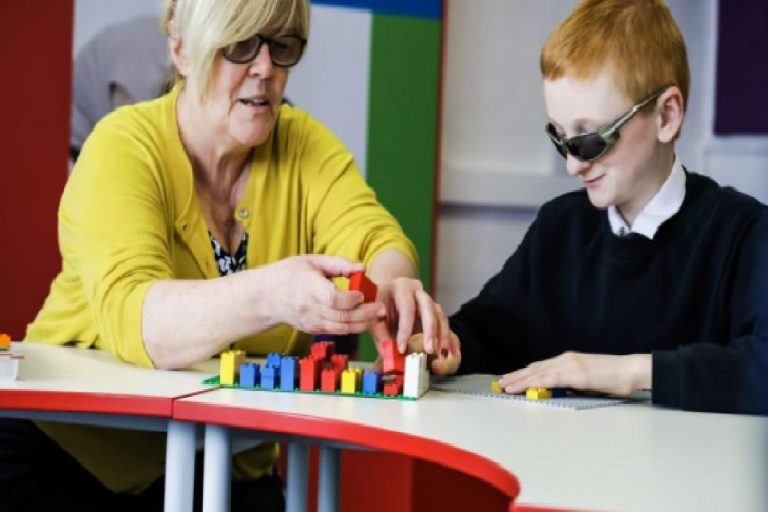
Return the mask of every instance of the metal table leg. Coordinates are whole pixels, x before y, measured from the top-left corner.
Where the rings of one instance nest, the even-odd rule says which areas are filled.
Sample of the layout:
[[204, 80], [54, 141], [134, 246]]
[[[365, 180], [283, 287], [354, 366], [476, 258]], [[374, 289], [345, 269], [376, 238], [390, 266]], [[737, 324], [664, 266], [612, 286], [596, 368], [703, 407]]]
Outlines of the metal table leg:
[[167, 429], [166, 468], [164, 503], [164, 512], [193, 512], [195, 459], [196, 425], [192, 423], [170, 420]]
[[231, 441], [229, 428], [207, 424], [205, 431], [204, 466], [203, 497], [203, 512], [221, 512], [230, 510], [231, 476]]

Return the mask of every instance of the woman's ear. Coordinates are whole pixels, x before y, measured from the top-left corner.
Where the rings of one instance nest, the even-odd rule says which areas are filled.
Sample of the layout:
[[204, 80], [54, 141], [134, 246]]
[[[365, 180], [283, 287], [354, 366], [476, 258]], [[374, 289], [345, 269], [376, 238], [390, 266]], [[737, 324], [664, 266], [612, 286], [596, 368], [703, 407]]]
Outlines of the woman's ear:
[[670, 143], [679, 135], [683, 122], [685, 114], [685, 100], [679, 87], [675, 86], [671, 86], [664, 91], [659, 97], [657, 101], [658, 116], [657, 120], [658, 126], [658, 133], [657, 137], [660, 143]]
[[183, 77], [188, 77], [190, 65], [189, 61], [185, 54], [182, 41], [178, 34], [171, 29], [171, 34], [168, 39], [169, 51], [172, 60], [178, 74]]

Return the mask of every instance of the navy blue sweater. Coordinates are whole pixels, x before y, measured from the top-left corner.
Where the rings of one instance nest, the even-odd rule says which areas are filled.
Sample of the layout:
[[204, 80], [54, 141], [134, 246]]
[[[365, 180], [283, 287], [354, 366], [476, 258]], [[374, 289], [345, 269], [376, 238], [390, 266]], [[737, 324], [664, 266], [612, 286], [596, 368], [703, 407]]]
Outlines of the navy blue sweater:
[[590, 353], [611, 354], [652, 353], [652, 402], [690, 410], [768, 414], [768, 208], [752, 198], [697, 174], [687, 173], [686, 197], [680, 211], [661, 226], [653, 240], [635, 234], [619, 238], [611, 232], [606, 212], [592, 207], [584, 190], [563, 195], [543, 206], [518, 249], [507, 261], [501, 271], [487, 283], [477, 297], [466, 303], [449, 321], [460, 339], [463, 359], [459, 372], [506, 373], [568, 350]]

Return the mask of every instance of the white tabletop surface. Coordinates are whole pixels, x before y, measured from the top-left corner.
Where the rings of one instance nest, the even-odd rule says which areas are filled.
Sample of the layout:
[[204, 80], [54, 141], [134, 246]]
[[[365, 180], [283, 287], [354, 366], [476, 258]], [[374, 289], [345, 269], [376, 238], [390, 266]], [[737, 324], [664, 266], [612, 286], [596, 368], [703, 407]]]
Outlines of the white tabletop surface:
[[109, 352], [98, 350], [86, 350], [68, 346], [59, 346], [41, 343], [24, 342], [12, 344], [12, 353], [25, 356], [20, 361], [18, 376], [15, 381], [0, 381], [0, 390], [44, 391], [89, 393], [101, 395], [115, 394], [170, 399], [207, 389], [202, 380], [218, 373], [218, 361], [211, 361], [195, 366], [194, 370], [164, 371], [140, 368], [118, 360]]
[[400, 401], [316, 395], [222, 389], [182, 399], [187, 403], [243, 408], [291, 416], [344, 421], [432, 439], [478, 454], [499, 464], [518, 477], [521, 487], [518, 503], [599, 510], [658, 511], [768, 511], [768, 418], [733, 415], [694, 413], [663, 409], [644, 404], [625, 405], [580, 411], [553, 409], [531, 404], [433, 391], [416, 401]]

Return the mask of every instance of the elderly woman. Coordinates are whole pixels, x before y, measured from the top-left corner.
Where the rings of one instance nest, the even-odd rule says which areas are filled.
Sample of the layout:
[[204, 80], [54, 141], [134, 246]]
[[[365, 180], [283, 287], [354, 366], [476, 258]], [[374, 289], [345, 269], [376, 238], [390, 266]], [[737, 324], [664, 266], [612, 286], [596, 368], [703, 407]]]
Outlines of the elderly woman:
[[[308, 1], [302, 0], [170, 0], [164, 22], [179, 81], [168, 95], [153, 101], [121, 109], [106, 117], [88, 138], [61, 200], [59, 223], [63, 268], [36, 320], [28, 327], [27, 340], [107, 349], [124, 361], [147, 367], [182, 368], [215, 355], [233, 345], [254, 354], [305, 352], [311, 333], [353, 334], [370, 328], [379, 340], [395, 325], [402, 351], [414, 327], [420, 324], [433, 349], [447, 346], [447, 319], [415, 278], [415, 249], [361, 177], [352, 156], [328, 130], [310, 116], [281, 102], [291, 66], [300, 61], [308, 33]], [[37, 467], [25, 489], [73, 481], [55, 500], [55, 509], [103, 507], [106, 500], [139, 495], [149, 501], [163, 473], [163, 435], [39, 423], [26, 425], [27, 437], [40, 439], [64, 461], [53, 468]], [[268, 443], [238, 456], [234, 469], [233, 508], [282, 509], [280, 482], [273, 474], [276, 447]], [[364, 269], [380, 287], [376, 303], [363, 304], [362, 293], [338, 290], [330, 279]], [[3, 456], [0, 467], [8, 471], [14, 466]], [[31, 489], [26, 499], [37, 498]]]

